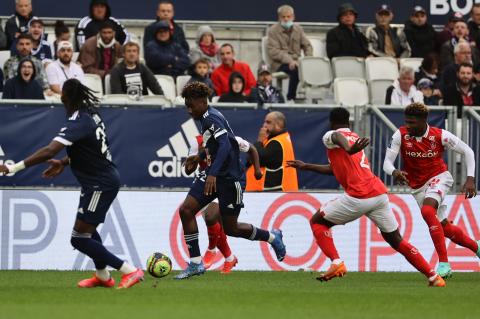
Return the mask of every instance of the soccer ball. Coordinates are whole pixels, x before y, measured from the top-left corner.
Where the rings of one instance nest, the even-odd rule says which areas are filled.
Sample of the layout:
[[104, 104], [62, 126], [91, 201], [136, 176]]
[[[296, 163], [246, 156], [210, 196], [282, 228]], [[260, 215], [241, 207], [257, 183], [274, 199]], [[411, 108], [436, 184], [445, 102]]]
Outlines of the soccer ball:
[[171, 272], [172, 268], [172, 263], [169, 257], [163, 253], [155, 252], [148, 258], [146, 268], [149, 274], [154, 277], [159, 278], [165, 277]]

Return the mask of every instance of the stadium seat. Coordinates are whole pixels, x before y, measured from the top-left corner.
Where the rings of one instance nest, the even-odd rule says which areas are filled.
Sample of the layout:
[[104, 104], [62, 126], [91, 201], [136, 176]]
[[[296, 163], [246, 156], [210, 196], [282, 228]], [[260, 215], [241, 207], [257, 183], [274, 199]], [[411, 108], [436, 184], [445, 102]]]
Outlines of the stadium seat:
[[[261, 38], [261, 53], [262, 61], [266, 63], [270, 66], [271, 66], [272, 62], [269, 55], [268, 56], [267, 46], [268, 38], [269, 37], [265, 36]], [[284, 72], [276, 72], [276, 70], [272, 70], [272, 77], [277, 80], [276, 86], [281, 89], [283, 89], [283, 85], [282, 81], [286, 79], [288, 79], [288, 75]]]
[[308, 37], [308, 39], [310, 42], [313, 48], [313, 56], [316, 57], [325, 57], [327, 56], [326, 51], [326, 43], [324, 38], [318, 37]]
[[220, 96], [214, 96], [212, 99], [212, 103], [218, 103], [218, 101], [220, 98]]
[[311, 102], [316, 99], [324, 99], [332, 81], [332, 73], [329, 58], [313, 57], [304, 57], [299, 59], [299, 75], [300, 85], [305, 94], [307, 101]]
[[178, 76], [176, 80], [176, 94], [177, 96], [181, 96], [182, 91], [186, 84], [187, 84], [191, 77], [190, 75], [184, 75], [182, 76]]
[[121, 104], [119, 105], [127, 104], [135, 102], [135, 101], [130, 98], [129, 95], [125, 94], [107, 94], [109, 95], [105, 95], [102, 97], [101, 104], [107, 104], [105, 105], [114, 104]]
[[385, 103], [386, 89], [387, 91], [388, 87], [392, 85], [394, 81], [392, 80], [383, 80], [379, 79], [381, 80], [373, 80], [369, 82], [370, 99], [370, 103], [372, 104], [379, 105], [384, 105]]
[[90, 74], [86, 73], [84, 79], [84, 84], [88, 87], [96, 92], [96, 94], [95, 94], [98, 98], [102, 98], [103, 94], [103, 89], [102, 80], [100, 76], [96, 74]]
[[79, 55], [80, 52], [73, 52], [72, 60], [73, 62], [77, 62]]
[[336, 104], [347, 106], [360, 106], [367, 105], [369, 101], [369, 97], [367, 84], [365, 80], [360, 78], [336, 78], [334, 81], [334, 92], [335, 100]]
[[173, 77], [165, 75], [155, 75], [155, 76], [161, 87], [163, 91], [166, 98], [172, 102], [174, 101], [177, 95], [176, 94], [176, 87], [175, 82]]
[[1, 67], [3, 71], [3, 68], [6, 61], [10, 58], [11, 55], [9, 50], [3, 50], [1, 51], [0, 52], [0, 69]]
[[423, 61], [423, 58], [403, 58], [401, 59], [400, 60], [400, 68], [404, 66], [408, 66], [414, 69], [416, 73], [418, 71]]
[[331, 59], [331, 61], [333, 72], [335, 78], [346, 77], [365, 78], [365, 59], [362, 58], [345, 56], [346, 57], [336, 57]]
[[105, 93], [106, 95], [111, 94], [110, 76], [110, 75], [111, 74], [107, 74], [105, 77]]
[[378, 80], [394, 80], [398, 78], [399, 74], [397, 61], [393, 58], [389, 57], [372, 57], [365, 60], [367, 81]]
[[143, 96], [141, 101], [139, 102], [142, 103], [149, 104], [153, 104], [159, 106], [168, 107], [172, 107], [172, 102], [164, 96], [160, 95], [149, 95], [147, 96]]

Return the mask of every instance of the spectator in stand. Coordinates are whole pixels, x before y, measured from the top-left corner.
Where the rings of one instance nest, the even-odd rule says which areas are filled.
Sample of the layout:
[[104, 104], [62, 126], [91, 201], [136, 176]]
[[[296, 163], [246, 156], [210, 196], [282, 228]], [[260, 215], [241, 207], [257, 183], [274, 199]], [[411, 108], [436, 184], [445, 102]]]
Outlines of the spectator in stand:
[[135, 92], [142, 92], [141, 95], [148, 95], [148, 88], [154, 95], [162, 95], [164, 94], [162, 89], [151, 70], [140, 62], [140, 46], [134, 42], [128, 42], [123, 47], [124, 60], [118, 64], [111, 70], [110, 77], [111, 94], [131, 94], [136, 95]]
[[7, 38], [5, 33], [1, 24], [1, 19], [0, 21], [0, 50], [6, 50], [7, 48]]
[[449, 18], [444, 28], [441, 32], [437, 33], [436, 44], [436, 51], [440, 51], [443, 44], [451, 40], [454, 35], [454, 32], [453, 34], [455, 23], [458, 21], [465, 21], [463, 20], [463, 16], [461, 13], [457, 12], [453, 12], [449, 17]]
[[163, 0], [159, 2], [156, 14], [157, 18], [155, 22], [152, 23], [145, 28], [144, 35], [143, 43], [144, 47], [144, 51], [146, 51], [146, 47], [148, 43], [156, 38], [156, 23], [160, 21], [164, 21], [168, 22], [169, 26], [170, 33], [174, 42], [178, 43], [186, 52], [188, 54], [190, 48], [188, 43], [185, 37], [184, 31], [181, 26], [174, 22], [174, 7], [172, 1], [167, 0]]
[[[33, 40], [32, 45], [32, 55], [40, 60], [44, 63], [48, 63], [53, 61], [54, 54], [52, 45], [49, 42], [45, 40], [44, 28], [44, 24], [42, 20], [37, 17], [33, 17], [30, 21], [28, 26], [29, 30], [28, 32], [32, 37]], [[17, 54], [16, 49], [16, 39], [11, 48], [11, 54], [13, 55]]]
[[355, 24], [358, 14], [351, 3], [345, 3], [340, 6], [338, 11], [337, 18], [339, 25], [336, 27], [328, 31], [326, 43], [327, 54], [330, 59], [334, 57], [345, 56], [352, 56], [365, 58], [369, 55], [368, 48], [368, 42], [366, 38]]
[[248, 98], [248, 102], [252, 103], [256, 103], [260, 105], [267, 103], [285, 103], [285, 100], [281, 92], [276, 88], [272, 86], [272, 75], [268, 64], [262, 63], [259, 68], [257, 75], [258, 77], [257, 86], [252, 89], [249, 97]]
[[480, 3], [476, 3], [472, 5], [471, 13], [471, 17], [469, 21], [468, 22], [469, 34], [472, 41], [474, 41], [477, 48], [480, 48]]
[[209, 62], [211, 71], [220, 65], [219, 51], [219, 47], [215, 40], [215, 37], [212, 29], [206, 25], [199, 27], [197, 31], [196, 44], [198, 45], [191, 49], [189, 54], [190, 60], [194, 63], [199, 59], [205, 59]]
[[174, 41], [171, 35], [169, 22], [162, 20], [156, 23], [156, 28], [155, 39], [150, 41], [147, 45], [145, 53], [145, 58], [147, 66], [156, 74], [168, 75], [175, 78], [179, 75], [183, 75], [190, 65], [190, 60], [186, 52], [178, 43]]
[[55, 23], [54, 30], [56, 39], [53, 44], [54, 52], [54, 58], [57, 59], [58, 46], [58, 42], [59, 43], [63, 41], [67, 41], [70, 42], [70, 31], [68, 27], [65, 24], [63, 20], [57, 20]]
[[2, 69], [0, 67], [0, 92], [3, 92], [3, 89], [4, 77]]
[[219, 66], [212, 72], [211, 77], [214, 86], [216, 90], [216, 94], [220, 96], [228, 92], [229, 92], [229, 79], [232, 72], [236, 72], [240, 73], [245, 80], [244, 95], [248, 96], [250, 94], [251, 88], [256, 85], [256, 81], [254, 76], [248, 64], [244, 62], [235, 60], [235, 55], [234, 50], [232, 44], [226, 43], [221, 46], [220, 51], [220, 56], [222, 64]]
[[10, 17], [7, 21], [5, 26], [5, 30], [7, 38], [7, 48], [11, 48], [14, 41], [19, 35], [28, 32], [28, 25], [30, 21], [33, 17], [32, 6], [31, 0], [15, 0], [15, 14]]
[[415, 6], [409, 20], [405, 22], [404, 29], [405, 34], [408, 42], [411, 49], [411, 57], [418, 57], [422, 58], [435, 51], [435, 45], [436, 33], [432, 25], [427, 22], [427, 18], [426, 11], [423, 7], [419, 6]]
[[229, 91], [221, 95], [218, 102], [227, 103], [240, 103], [247, 102], [248, 98], [244, 94], [245, 80], [242, 75], [238, 72], [231, 72], [229, 79]]
[[440, 53], [440, 65], [441, 69], [450, 64], [454, 62], [454, 48], [456, 44], [461, 42], [465, 42], [470, 44], [472, 56], [476, 63], [478, 56], [478, 51], [475, 46], [474, 42], [470, 43], [468, 26], [464, 20], [455, 22], [454, 29], [454, 35], [450, 41], [445, 42], [442, 46]]
[[195, 82], [200, 82], [205, 84], [210, 88], [212, 92], [211, 91], [210, 100], [214, 95], [215, 97], [215, 89], [212, 81], [210, 78], [210, 64], [208, 60], [204, 58], [201, 58], [196, 60], [196, 61], [193, 65], [192, 75], [188, 83]]
[[422, 92], [417, 90], [414, 84], [414, 79], [415, 77], [414, 70], [410, 67], [405, 66], [400, 69], [399, 78], [387, 89], [386, 94], [385, 104], [388, 105], [405, 106], [418, 102], [423, 103], [423, 97]]
[[453, 106], [457, 106], [457, 117], [462, 119], [464, 106], [480, 106], [480, 86], [476, 82], [473, 75], [473, 68], [472, 64], [466, 63], [461, 63], [457, 73], [457, 80], [446, 87], [443, 92], [443, 105]]
[[443, 91], [447, 86], [456, 82], [457, 80], [457, 76], [458, 70], [460, 65], [464, 63], [473, 64], [472, 49], [469, 43], [465, 42], [460, 42], [455, 46], [454, 51], [454, 61], [448, 65], [443, 69], [442, 74], [440, 81], [440, 87]]
[[305, 56], [313, 56], [313, 48], [302, 27], [298, 24], [294, 23], [295, 17], [293, 8], [288, 5], [281, 5], [277, 11], [279, 22], [270, 27], [268, 32], [267, 53], [272, 61], [272, 69], [287, 73], [289, 76], [289, 86], [287, 96], [287, 100], [295, 100], [297, 88], [299, 82], [298, 69], [298, 61], [303, 50]]
[[36, 79], [36, 68], [33, 62], [30, 57], [26, 57], [21, 59], [18, 64], [17, 74], [15, 77], [11, 78], [5, 82], [5, 86], [3, 92], [2, 99], [44, 99], [44, 96], [42, 87]]
[[111, 69], [117, 64], [119, 59], [122, 58], [122, 47], [115, 37], [115, 26], [112, 22], [107, 20], [103, 24], [98, 35], [90, 38], [85, 42], [80, 51], [78, 61], [81, 65], [85, 73], [97, 74], [103, 79], [105, 75], [110, 73]]
[[82, 18], [75, 27], [75, 32], [76, 48], [80, 51], [84, 44], [89, 38], [97, 36], [105, 22], [110, 22], [115, 33], [115, 39], [120, 45], [130, 41], [130, 35], [122, 24], [116, 19], [111, 16], [111, 9], [107, 0], [91, 0], [89, 8], [89, 15]]
[[81, 67], [77, 63], [72, 62], [73, 52], [73, 46], [70, 42], [66, 41], [62, 41], [58, 43], [58, 59], [53, 62], [48, 64], [46, 68], [46, 72], [50, 88], [54, 93], [61, 95], [62, 90], [64, 82], [70, 79], [75, 78], [84, 84], [84, 73]]
[[439, 96], [434, 94], [435, 91], [434, 82], [427, 78], [424, 78], [419, 81], [417, 85], [417, 89], [422, 92], [424, 99], [424, 104], [427, 105], [439, 105], [440, 100]]
[[438, 74], [438, 57], [435, 53], [431, 53], [426, 55], [423, 59], [418, 71], [415, 74], [415, 84], [418, 84], [418, 81], [424, 78], [427, 78], [433, 82], [436, 88], [439, 88], [440, 80]]
[[384, 4], [378, 8], [376, 15], [376, 26], [369, 27], [366, 32], [366, 36], [369, 44], [368, 47], [370, 53], [375, 56], [380, 57], [407, 58], [411, 56], [411, 50], [406, 38], [405, 33], [401, 29], [391, 26], [390, 24], [393, 18], [393, 11], [388, 5]]
[[38, 80], [48, 96], [54, 93], [50, 91], [46, 74], [41, 61], [31, 55], [32, 50], [33, 42], [31, 35], [27, 33], [21, 33], [17, 38], [16, 46], [16, 50], [17, 54], [12, 56], [5, 62], [4, 67], [4, 74], [5, 80], [7, 80], [15, 77], [18, 73], [19, 68], [18, 67], [20, 60], [24, 58], [30, 58], [33, 63], [35, 67], [35, 79]]

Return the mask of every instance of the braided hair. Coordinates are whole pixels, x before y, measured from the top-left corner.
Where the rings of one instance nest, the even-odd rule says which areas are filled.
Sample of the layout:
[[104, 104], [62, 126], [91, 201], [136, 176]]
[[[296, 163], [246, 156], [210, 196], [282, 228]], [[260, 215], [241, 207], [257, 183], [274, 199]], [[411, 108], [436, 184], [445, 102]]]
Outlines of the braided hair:
[[75, 110], [84, 110], [90, 113], [96, 113], [93, 108], [100, 103], [99, 99], [95, 95], [96, 92], [84, 85], [77, 79], [68, 79], [64, 84], [62, 90], [62, 96], [66, 96], [69, 103], [68, 107], [69, 107]]

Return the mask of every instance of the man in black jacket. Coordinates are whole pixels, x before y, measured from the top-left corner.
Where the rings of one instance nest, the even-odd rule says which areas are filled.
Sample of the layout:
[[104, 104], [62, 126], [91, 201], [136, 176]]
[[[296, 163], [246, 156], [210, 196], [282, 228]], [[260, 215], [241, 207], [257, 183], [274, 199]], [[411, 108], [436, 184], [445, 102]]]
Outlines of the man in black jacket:
[[368, 45], [366, 37], [363, 35], [355, 24], [358, 14], [351, 3], [345, 3], [340, 6], [338, 11], [337, 20], [340, 22], [338, 26], [328, 31], [326, 43], [328, 57], [331, 58], [341, 56], [353, 56], [365, 58], [368, 54]]
[[172, 2], [168, 0], [163, 0], [159, 2], [156, 14], [157, 16], [156, 21], [150, 24], [145, 28], [144, 35], [143, 44], [145, 49], [148, 42], [155, 39], [155, 26], [158, 21], [163, 20], [168, 22], [170, 26], [170, 31], [173, 41], [177, 43], [188, 53], [189, 51], [189, 45], [185, 38], [184, 29], [173, 21], [174, 15], [174, 7]]
[[474, 79], [473, 72], [473, 68], [472, 64], [466, 63], [461, 63], [457, 73], [457, 79], [456, 83], [452, 83], [443, 90], [443, 105], [453, 106], [457, 106], [457, 117], [462, 118], [463, 106], [476, 106], [480, 105], [480, 86], [478, 86]]
[[477, 48], [480, 48], [480, 3], [475, 3], [472, 8], [471, 11], [471, 18], [469, 22], [468, 20], [468, 24], [470, 39], [474, 41], [475, 43]]
[[28, 33], [29, 29], [28, 25], [33, 16], [31, 0], [16, 0], [16, 9], [15, 14], [10, 17], [7, 21], [5, 27], [5, 31], [7, 38], [7, 49], [10, 49], [14, 41], [18, 36], [20, 34], [24, 33]]
[[432, 26], [427, 21], [426, 11], [423, 7], [419, 6], [415, 6], [411, 16], [409, 20], [405, 24], [404, 31], [406, 35], [409, 44], [411, 48], [411, 57], [424, 57], [435, 50], [436, 33]]
[[78, 49], [79, 51], [87, 39], [98, 34], [102, 25], [107, 21], [111, 21], [114, 26], [115, 36], [116, 41], [123, 44], [130, 40], [130, 35], [121, 23], [116, 19], [111, 16], [111, 9], [107, 0], [91, 0], [89, 11], [89, 15], [82, 18], [75, 28], [75, 37], [77, 50]]

